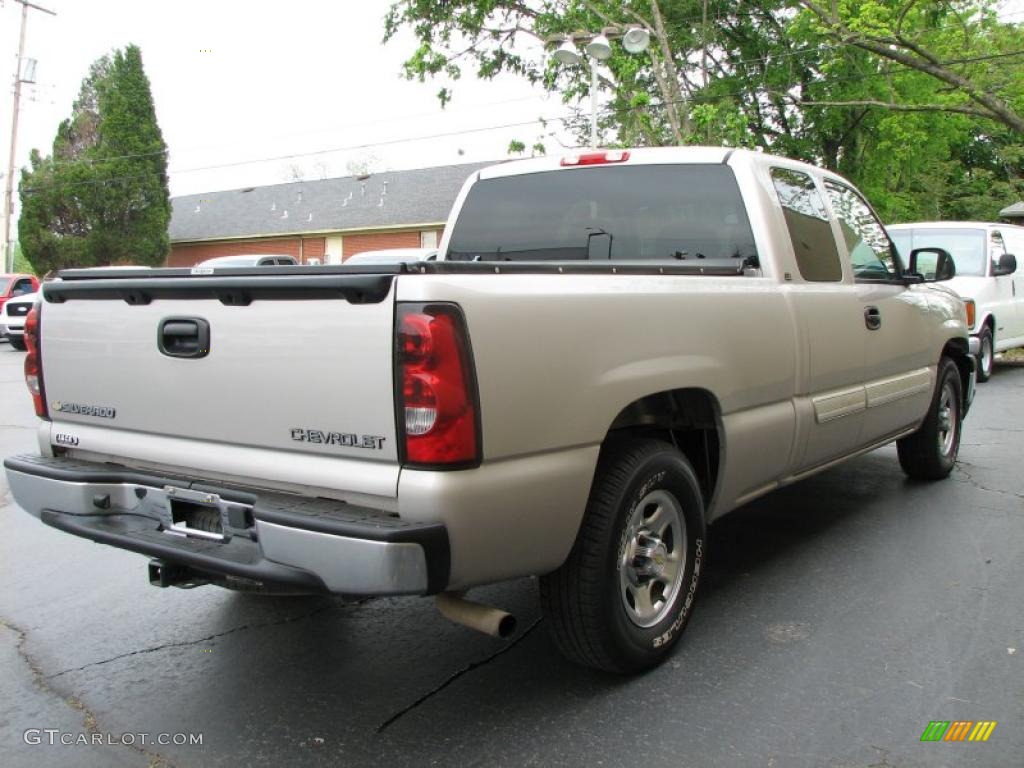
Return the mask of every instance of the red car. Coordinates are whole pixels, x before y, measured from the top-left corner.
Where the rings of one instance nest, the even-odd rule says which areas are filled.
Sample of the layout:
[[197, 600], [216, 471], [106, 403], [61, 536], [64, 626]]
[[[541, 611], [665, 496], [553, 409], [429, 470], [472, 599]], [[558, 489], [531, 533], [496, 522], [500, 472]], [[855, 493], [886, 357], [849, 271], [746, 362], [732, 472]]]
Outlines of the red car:
[[20, 274], [0, 274], [0, 311], [8, 299], [37, 291], [39, 287], [39, 281], [34, 275]]
[[[20, 274], [0, 274], [0, 315], [3, 315], [3, 307], [9, 299], [36, 292], [39, 288], [39, 281], [34, 275]], [[0, 338], [3, 338], [2, 328], [0, 328]]]

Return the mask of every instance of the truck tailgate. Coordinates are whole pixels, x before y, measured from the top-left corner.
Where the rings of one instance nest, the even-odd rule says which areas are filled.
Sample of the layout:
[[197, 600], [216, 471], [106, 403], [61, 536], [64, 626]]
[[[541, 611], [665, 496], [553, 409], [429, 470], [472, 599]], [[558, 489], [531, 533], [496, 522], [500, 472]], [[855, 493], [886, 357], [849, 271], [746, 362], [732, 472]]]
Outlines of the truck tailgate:
[[[132, 459], [157, 461], [158, 456], [139, 455], [139, 446], [160, 444], [148, 438], [163, 437], [203, 442], [195, 470], [223, 471], [238, 466], [239, 454], [279, 452], [280, 475], [254, 478], [274, 481], [297, 475], [287, 467], [292, 460], [338, 458], [337, 488], [357, 493], [379, 493], [384, 486], [394, 496], [398, 473], [393, 385], [393, 280], [387, 279], [380, 296], [358, 301], [321, 290], [259, 293], [260, 281], [275, 278], [248, 278], [258, 289], [242, 295], [242, 301], [200, 288], [213, 282], [203, 278], [175, 280], [184, 290], [165, 290], [171, 283], [154, 278], [130, 281], [131, 289], [94, 290], [99, 284], [118, 285], [112, 280], [75, 283], [52, 284], [42, 305], [41, 328], [44, 386], [56, 441], [76, 446], [75, 428], [83, 434], [78, 450], [114, 456], [124, 455], [122, 443], [133, 442]], [[188, 358], [188, 343], [179, 349], [176, 334], [207, 325], [210, 337], [203, 354]], [[190, 467], [188, 453], [181, 456], [181, 467]], [[267, 473], [267, 462], [260, 462], [260, 473]]]

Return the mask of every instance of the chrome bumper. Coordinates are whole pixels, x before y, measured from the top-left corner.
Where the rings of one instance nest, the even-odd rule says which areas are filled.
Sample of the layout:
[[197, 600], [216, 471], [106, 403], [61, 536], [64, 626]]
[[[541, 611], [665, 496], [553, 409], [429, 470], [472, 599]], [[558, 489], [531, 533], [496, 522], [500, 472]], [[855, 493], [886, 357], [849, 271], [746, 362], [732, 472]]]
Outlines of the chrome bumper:
[[[428, 594], [442, 591], [448, 582], [449, 552], [447, 532], [442, 524], [408, 524], [386, 513], [332, 501], [252, 490], [209, 486], [196, 479], [163, 477], [112, 466], [59, 458], [16, 456], [4, 461], [10, 490], [19, 506], [51, 526], [85, 538], [143, 554], [188, 569], [215, 582], [222, 578], [243, 580], [271, 586], [358, 596]], [[188, 511], [199, 509], [210, 511], [221, 519], [217, 533], [188, 526]]]
[[980, 353], [980, 337], [971, 335], [969, 338], [969, 353], [973, 356], [978, 356]]

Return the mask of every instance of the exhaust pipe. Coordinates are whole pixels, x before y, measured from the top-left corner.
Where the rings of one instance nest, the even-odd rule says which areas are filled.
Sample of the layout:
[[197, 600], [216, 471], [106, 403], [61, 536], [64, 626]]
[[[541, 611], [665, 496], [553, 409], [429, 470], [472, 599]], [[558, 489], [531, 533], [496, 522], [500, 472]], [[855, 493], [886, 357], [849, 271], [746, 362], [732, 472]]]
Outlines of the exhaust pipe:
[[450, 621], [498, 638], [507, 638], [515, 632], [517, 621], [513, 615], [494, 607], [484, 605], [464, 599], [461, 593], [444, 592], [436, 595], [435, 600], [439, 612]]

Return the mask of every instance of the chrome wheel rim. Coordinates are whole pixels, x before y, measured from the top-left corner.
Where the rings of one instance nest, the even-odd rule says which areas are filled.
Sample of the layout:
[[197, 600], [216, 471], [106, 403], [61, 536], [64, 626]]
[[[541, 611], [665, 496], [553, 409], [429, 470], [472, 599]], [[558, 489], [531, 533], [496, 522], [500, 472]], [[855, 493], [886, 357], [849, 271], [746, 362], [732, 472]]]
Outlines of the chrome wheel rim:
[[941, 452], [943, 456], [948, 457], [952, 454], [958, 426], [958, 405], [956, 393], [951, 383], [947, 381], [943, 386], [938, 405], [938, 439]]
[[983, 372], [987, 375], [991, 372], [993, 364], [993, 352], [992, 343], [990, 339], [987, 337], [982, 339], [981, 358], [981, 367]]
[[621, 601], [629, 619], [637, 626], [646, 628], [656, 625], [669, 614], [679, 593], [686, 565], [687, 535], [679, 502], [672, 494], [664, 490], [655, 490], [645, 496], [635, 507], [628, 522], [618, 565]]

